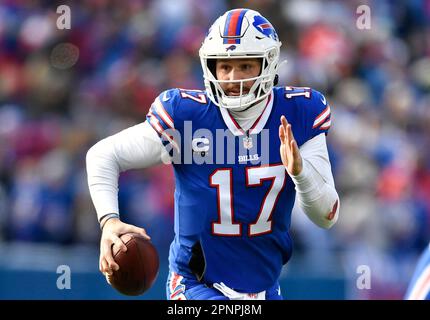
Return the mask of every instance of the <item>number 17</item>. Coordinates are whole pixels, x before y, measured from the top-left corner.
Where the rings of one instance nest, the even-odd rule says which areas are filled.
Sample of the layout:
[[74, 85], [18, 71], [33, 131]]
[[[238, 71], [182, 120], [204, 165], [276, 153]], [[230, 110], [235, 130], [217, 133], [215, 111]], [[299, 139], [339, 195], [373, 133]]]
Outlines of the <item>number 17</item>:
[[[280, 165], [260, 167], [250, 167], [246, 168], [246, 187], [255, 187], [262, 186], [264, 181], [268, 180], [272, 181], [270, 187], [263, 200], [257, 217], [255, 222], [249, 225], [248, 236], [257, 236], [272, 232], [272, 213], [282, 190], [285, 186], [286, 174], [284, 166], [281, 163]], [[233, 177], [231, 168], [218, 169], [211, 174], [210, 179], [210, 186], [217, 188], [218, 210], [218, 222], [212, 222], [212, 234], [222, 236], [242, 236], [242, 223], [234, 222], [233, 201]]]

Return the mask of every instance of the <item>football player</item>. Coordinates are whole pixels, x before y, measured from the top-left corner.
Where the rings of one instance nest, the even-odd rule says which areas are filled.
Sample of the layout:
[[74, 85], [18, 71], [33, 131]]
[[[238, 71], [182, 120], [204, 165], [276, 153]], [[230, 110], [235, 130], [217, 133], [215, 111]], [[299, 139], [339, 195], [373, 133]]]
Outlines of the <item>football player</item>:
[[175, 198], [175, 236], [171, 244], [169, 258], [170, 273], [167, 283], [167, 299], [282, 299], [278, 279], [283, 265], [291, 258], [292, 246], [289, 231], [292, 210], [296, 196], [300, 206], [311, 220], [320, 227], [329, 228], [337, 221], [339, 213], [339, 198], [335, 188], [326, 143], [326, 136], [332, 122], [330, 106], [322, 94], [310, 88], [276, 87], [281, 43], [275, 30], [269, 21], [256, 11], [245, 9], [236, 9], [227, 12], [215, 21], [204, 40], [199, 52], [204, 77], [205, 91], [178, 89], [165, 90], [155, 100], [144, 122], [107, 138], [94, 145], [87, 154], [87, 167], [89, 188], [102, 229], [100, 261], [100, 271], [108, 275], [119, 268], [112, 257], [111, 246], [115, 244], [124, 247], [119, 236], [127, 232], [137, 232], [149, 238], [144, 229], [120, 221], [117, 194], [119, 172], [131, 169], [149, 167], [169, 160], [173, 164], [176, 181]]

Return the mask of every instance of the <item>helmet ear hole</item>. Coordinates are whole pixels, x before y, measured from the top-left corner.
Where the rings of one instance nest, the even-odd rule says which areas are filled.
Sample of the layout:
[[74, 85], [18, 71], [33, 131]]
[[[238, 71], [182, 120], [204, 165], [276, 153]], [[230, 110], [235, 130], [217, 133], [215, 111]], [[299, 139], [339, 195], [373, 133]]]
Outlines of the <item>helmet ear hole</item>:
[[279, 76], [276, 74], [274, 78], [273, 85], [276, 86], [278, 84], [279, 80]]

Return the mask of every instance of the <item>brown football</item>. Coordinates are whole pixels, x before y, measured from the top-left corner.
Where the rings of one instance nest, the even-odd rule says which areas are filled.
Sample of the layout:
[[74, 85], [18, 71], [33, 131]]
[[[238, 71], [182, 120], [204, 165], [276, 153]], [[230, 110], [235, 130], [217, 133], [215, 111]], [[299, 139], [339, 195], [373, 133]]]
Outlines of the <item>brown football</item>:
[[157, 277], [159, 269], [159, 259], [157, 250], [150, 241], [137, 234], [131, 233], [127, 233], [120, 237], [127, 247], [127, 252], [119, 251], [119, 247], [113, 245], [113, 253], [114, 259], [120, 267], [119, 271], [114, 271], [112, 275], [108, 277], [108, 282], [117, 290], [122, 294], [134, 296], [142, 294], [148, 290], [154, 283]]

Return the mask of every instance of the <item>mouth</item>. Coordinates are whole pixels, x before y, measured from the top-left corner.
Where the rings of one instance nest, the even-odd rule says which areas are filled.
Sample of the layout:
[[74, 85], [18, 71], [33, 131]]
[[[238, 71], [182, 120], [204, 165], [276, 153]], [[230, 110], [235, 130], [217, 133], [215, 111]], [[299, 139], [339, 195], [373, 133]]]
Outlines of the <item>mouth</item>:
[[[230, 90], [226, 92], [227, 97], [228, 96], [232, 96], [237, 97], [241, 96], [240, 91]], [[242, 95], [244, 95], [248, 94], [249, 90], [243, 90]]]

